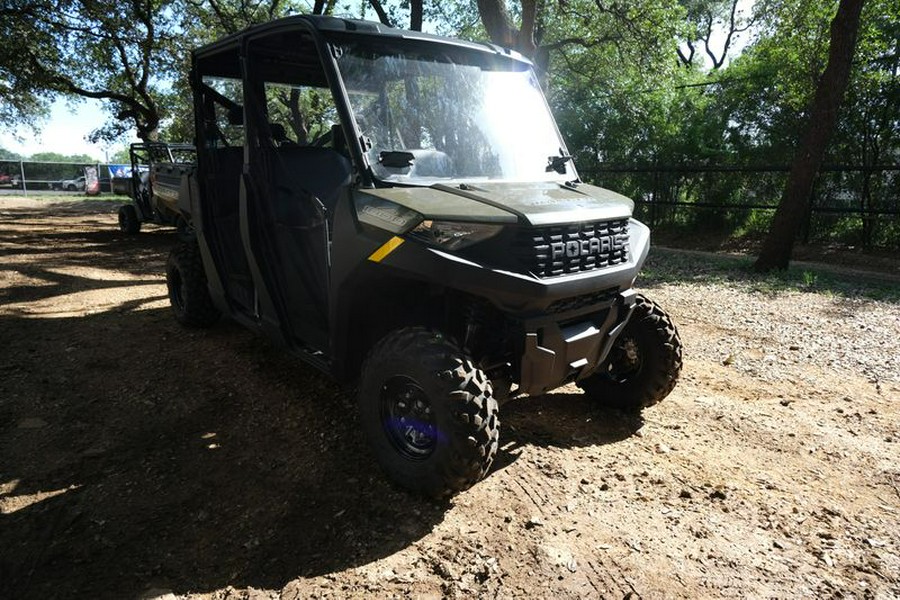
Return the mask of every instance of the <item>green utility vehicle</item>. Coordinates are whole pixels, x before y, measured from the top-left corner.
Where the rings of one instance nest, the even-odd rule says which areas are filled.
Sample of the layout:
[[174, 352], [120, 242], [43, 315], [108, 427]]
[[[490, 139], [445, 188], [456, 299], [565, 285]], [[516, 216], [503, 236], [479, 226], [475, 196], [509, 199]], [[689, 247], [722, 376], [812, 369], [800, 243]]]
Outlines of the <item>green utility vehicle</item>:
[[[183, 239], [189, 239], [192, 235], [185, 206], [179, 206], [179, 187], [185, 172], [195, 168], [195, 151], [193, 145], [183, 144], [171, 144], [162, 142], [132, 143], [129, 148], [131, 170], [126, 192], [133, 202], [119, 207], [118, 216], [120, 230], [127, 234], [138, 234], [144, 222], [175, 226]], [[186, 193], [184, 199], [189, 197]]]
[[662, 309], [632, 288], [649, 248], [649, 229], [632, 218], [632, 200], [580, 181], [528, 60], [502, 48], [330, 17], [294, 16], [249, 28], [192, 53], [197, 163], [183, 172], [177, 201], [197, 235], [171, 252], [167, 269], [168, 290], [176, 317], [187, 326], [210, 326], [223, 314], [281, 344], [337, 380], [357, 385], [360, 419], [379, 463], [391, 479], [412, 491], [439, 497], [467, 488], [487, 474], [497, 451], [500, 432], [499, 403], [522, 395], [536, 396], [573, 382], [599, 404], [636, 411], [658, 402], [673, 389], [681, 367], [681, 344], [673, 322]]

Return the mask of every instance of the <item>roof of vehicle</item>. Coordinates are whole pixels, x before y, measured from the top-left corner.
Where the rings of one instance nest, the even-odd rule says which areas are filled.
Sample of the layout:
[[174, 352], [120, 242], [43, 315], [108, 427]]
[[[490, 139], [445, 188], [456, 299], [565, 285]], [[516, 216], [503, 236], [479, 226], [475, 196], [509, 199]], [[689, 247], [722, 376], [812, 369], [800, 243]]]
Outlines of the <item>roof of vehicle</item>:
[[349, 36], [394, 38], [398, 40], [418, 40], [463, 47], [478, 51], [506, 56], [527, 62], [531, 62], [519, 53], [493, 44], [473, 42], [415, 31], [393, 28], [377, 22], [318, 15], [293, 15], [249, 27], [194, 50], [194, 55], [200, 57], [239, 45], [244, 38], [282, 29], [311, 29], [327, 34], [339, 34]]

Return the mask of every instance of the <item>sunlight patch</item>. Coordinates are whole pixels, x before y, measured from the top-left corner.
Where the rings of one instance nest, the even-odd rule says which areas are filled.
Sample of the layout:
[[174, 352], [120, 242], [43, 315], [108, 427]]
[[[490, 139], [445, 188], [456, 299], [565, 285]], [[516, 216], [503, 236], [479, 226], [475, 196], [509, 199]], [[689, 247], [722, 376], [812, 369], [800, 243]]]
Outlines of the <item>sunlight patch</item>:
[[4, 483], [0, 483], [0, 495], [5, 495], [10, 494], [16, 489], [20, 482], [20, 479], [13, 479]]
[[140, 281], [146, 279], [146, 275], [139, 275], [116, 270], [85, 266], [67, 266], [63, 267], [55, 267], [46, 269], [46, 272], [61, 275], [68, 277], [87, 279], [98, 281]]
[[4, 270], [0, 272], [0, 287], [5, 289], [19, 287], [39, 287], [53, 285], [52, 281], [45, 277], [36, 276], [34, 273], [27, 273], [17, 270]]
[[[42, 491], [31, 494], [16, 496], [6, 496], [0, 497], [0, 514], [8, 515], [43, 501], [82, 487], [74, 484], [65, 488], [49, 491]], [[19, 480], [14, 480], [17, 485]]]
[[0, 307], [0, 315], [5, 315], [28, 318], [44, 318], [49, 319], [79, 317], [118, 310], [123, 311], [146, 310], [168, 306], [166, 285], [153, 282], [138, 286], [132, 285], [67, 293], [25, 302], [10, 303]]

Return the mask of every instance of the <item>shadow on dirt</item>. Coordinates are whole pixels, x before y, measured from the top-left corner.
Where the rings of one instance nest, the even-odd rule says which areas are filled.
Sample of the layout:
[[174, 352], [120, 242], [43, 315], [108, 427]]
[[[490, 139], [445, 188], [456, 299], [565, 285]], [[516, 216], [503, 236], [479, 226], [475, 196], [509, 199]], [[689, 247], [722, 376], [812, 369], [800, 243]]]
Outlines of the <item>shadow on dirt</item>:
[[3, 349], [0, 420], [0, 496], [7, 510], [0, 517], [0, 597], [133, 597], [150, 586], [182, 593], [215, 590], [228, 586], [277, 589], [296, 577], [319, 575], [368, 563], [398, 551], [429, 532], [443, 517], [445, 508], [391, 489], [371, 460], [360, 435], [352, 395], [265, 342], [226, 323], [207, 333], [186, 332], [175, 325], [165, 309], [117, 312], [72, 319], [0, 319], [2, 338], [17, 340], [17, 351]]
[[[0, 598], [135, 597], [148, 588], [170, 589], [177, 593], [218, 590], [228, 586], [277, 589], [296, 577], [323, 574], [369, 563], [410, 545], [442, 520], [446, 507], [396, 491], [387, 484], [370, 457], [359, 432], [352, 395], [263, 340], [226, 322], [205, 333], [179, 327], [166, 309], [147, 309], [148, 293], [134, 295], [134, 287], [162, 283], [166, 253], [174, 242], [173, 230], [151, 227], [137, 236], [124, 236], [115, 229], [114, 217], [93, 225], [80, 218], [70, 230], [27, 211], [15, 217], [30, 223], [18, 229], [4, 212], [0, 239], [1, 273], [14, 278], [1, 295], [7, 312], [0, 320], [0, 425]], [[88, 291], [104, 293], [133, 288], [107, 311], [73, 318], [59, 303], [63, 296]], [[28, 308], [44, 302], [39, 315]]]
[[[0, 598], [133, 598], [152, 587], [180, 593], [217, 591], [227, 587], [278, 589], [297, 577], [322, 575], [370, 563], [410, 546], [442, 521], [448, 506], [409, 496], [387, 484], [362, 439], [352, 395], [280, 349], [227, 322], [203, 333], [180, 328], [166, 309], [145, 307], [150, 298], [124, 300], [105, 312], [76, 317], [7, 310], [0, 323], [0, 427]], [[24, 230], [0, 240], [5, 272], [24, 274], [43, 283], [25, 282], [2, 293], [2, 303], [48, 301], [65, 294], [163, 282], [162, 267], [175, 235], [164, 229], [126, 238], [105, 224], [103, 230]], [[592, 409], [580, 393], [564, 393], [511, 403], [502, 410], [504, 448], [495, 467], [502, 468], [516, 459], [515, 448], [530, 444], [565, 446], [609, 443], [628, 437], [641, 423], [617, 413]], [[78, 267], [112, 271], [108, 281]]]
[[584, 394], [577, 390], [568, 391], [569, 387], [560, 391], [539, 397], [512, 401], [501, 411], [504, 447], [508, 453], [526, 445], [563, 448], [598, 446], [615, 443], [629, 438], [643, 426], [644, 421], [640, 414], [601, 408], [590, 402]]
[[[19, 339], [18, 352], [3, 350], [4, 374], [0, 396], [7, 399], [0, 409], [0, 486], [12, 511], [0, 517], [0, 598], [133, 597], [149, 587], [181, 593], [218, 590], [228, 586], [279, 589], [296, 577], [321, 575], [370, 563], [408, 547], [443, 520], [446, 507], [396, 491], [384, 480], [359, 433], [353, 395], [264, 341], [231, 324], [222, 324], [207, 332], [189, 332], [176, 325], [166, 309], [119, 311], [72, 319], [0, 319], [3, 339]], [[502, 450], [495, 467], [502, 470], [517, 458], [516, 448], [532, 444], [564, 447], [612, 443], [630, 436], [642, 421], [619, 412], [592, 409], [580, 393], [562, 393], [510, 403], [503, 408]]]
[[[27, 274], [32, 270], [45, 271], [63, 266], [87, 266], [119, 271], [136, 275], [161, 275], [168, 251], [177, 241], [174, 229], [148, 226], [146, 231], [130, 236], [111, 228], [109, 223], [98, 224], [98, 230], [36, 231], [17, 234], [12, 243], [0, 245], [0, 255], [3, 259], [2, 270], [19, 270]], [[64, 253], [66, 258], [57, 258]]]

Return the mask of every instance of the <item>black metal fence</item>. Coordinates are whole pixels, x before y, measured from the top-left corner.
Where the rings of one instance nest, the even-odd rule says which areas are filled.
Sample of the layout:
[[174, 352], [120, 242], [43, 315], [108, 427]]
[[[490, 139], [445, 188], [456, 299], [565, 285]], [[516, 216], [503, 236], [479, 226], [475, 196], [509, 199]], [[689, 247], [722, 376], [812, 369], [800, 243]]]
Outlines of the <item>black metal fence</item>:
[[[619, 165], [603, 164], [581, 174], [586, 180], [621, 193], [636, 200], [636, 215], [654, 228], [681, 228], [701, 235], [711, 232], [729, 232], [735, 234], [758, 234], [766, 231], [785, 185], [790, 168], [785, 166], [669, 165]], [[900, 248], [900, 165], [880, 165], [868, 166], [826, 165], [819, 174], [801, 235], [804, 241], [835, 242], [866, 247]], [[130, 166], [105, 163], [62, 163], [0, 160], [0, 192], [34, 194], [55, 190], [83, 193], [84, 167], [96, 167], [100, 180], [102, 193], [124, 193], [115, 178], [125, 177]]]
[[[789, 166], [635, 165], [617, 165], [603, 164], [582, 175], [587, 180], [635, 199], [639, 217], [655, 228], [678, 227], [701, 235], [712, 231], [740, 234], [758, 234], [766, 231], [782, 194], [790, 170]], [[835, 242], [866, 247], [900, 248], [900, 165], [855, 166], [827, 165], [819, 173], [802, 233], [804, 241]]]

